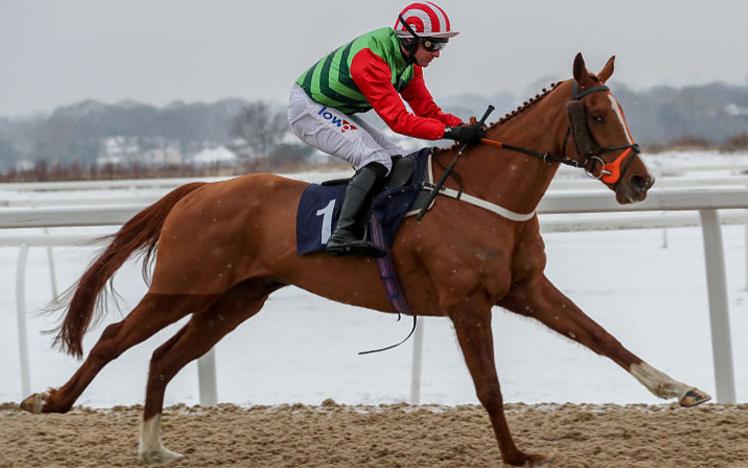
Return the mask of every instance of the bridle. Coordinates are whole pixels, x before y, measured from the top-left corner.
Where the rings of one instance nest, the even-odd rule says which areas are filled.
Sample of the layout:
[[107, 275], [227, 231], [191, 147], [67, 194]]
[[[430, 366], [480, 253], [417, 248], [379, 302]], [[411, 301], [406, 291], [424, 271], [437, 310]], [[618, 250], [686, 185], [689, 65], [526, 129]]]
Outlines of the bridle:
[[[572, 100], [565, 105], [570, 124], [564, 143], [564, 153], [569, 135], [573, 134], [575, 146], [578, 154], [585, 158], [584, 168], [586, 172], [608, 184], [614, 184], [618, 182], [622, 174], [621, 166], [632, 153], [640, 154], [640, 149], [637, 143], [607, 147], [601, 147], [593, 137], [587, 123], [587, 116], [586, 109], [582, 101], [583, 97], [596, 92], [609, 92], [609, 88], [605, 85], [594, 86], [580, 91], [577, 82], [573, 81]], [[612, 162], [607, 163], [600, 157], [603, 153], [622, 151]], [[595, 169], [599, 164], [600, 170], [597, 176], [595, 173]]]
[[[609, 87], [605, 85], [599, 85], [580, 90], [577, 84], [574, 80], [571, 100], [565, 104], [565, 108], [569, 121], [569, 127], [565, 136], [561, 155], [553, 154], [549, 152], [543, 153], [530, 149], [485, 138], [481, 138], [481, 143], [524, 154], [540, 159], [549, 165], [557, 163], [583, 169], [588, 175], [612, 186], [618, 183], [630, 163], [629, 155], [641, 153], [639, 145], [635, 143], [617, 146], [603, 147], [598, 144], [591, 132], [587, 122], [587, 112], [582, 100], [586, 96], [598, 92], [610, 92]], [[573, 137], [576, 152], [584, 159], [581, 161], [569, 158], [566, 153], [569, 137]], [[605, 153], [623, 151], [613, 161], [606, 163], [601, 156]]]

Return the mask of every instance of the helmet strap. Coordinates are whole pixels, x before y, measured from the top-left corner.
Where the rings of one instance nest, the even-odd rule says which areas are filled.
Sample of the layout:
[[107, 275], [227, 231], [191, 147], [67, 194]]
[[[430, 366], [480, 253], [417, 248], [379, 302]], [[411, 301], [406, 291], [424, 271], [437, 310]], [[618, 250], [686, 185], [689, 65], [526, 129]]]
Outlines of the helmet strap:
[[416, 39], [420, 39], [420, 37], [405, 20], [401, 14], [398, 15], [399, 19], [408, 32]]
[[405, 20], [401, 14], [398, 15], [400, 21], [408, 32], [413, 36], [414, 40], [401, 41], [401, 42], [410, 56], [407, 58], [409, 62], [415, 62], [415, 54], [417, 50], [418, 45], [422, 39]]

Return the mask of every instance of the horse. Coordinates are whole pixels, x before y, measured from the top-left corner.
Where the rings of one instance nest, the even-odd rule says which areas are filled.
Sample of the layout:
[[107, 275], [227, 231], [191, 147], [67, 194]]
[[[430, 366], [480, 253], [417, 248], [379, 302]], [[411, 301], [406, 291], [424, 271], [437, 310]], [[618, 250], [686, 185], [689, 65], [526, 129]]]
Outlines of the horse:
[[[491, 316], [494, 305], [530, 318], [612, 360], [659, 398], [676, 398], [684, 408], [710, 400], [705, 392], [676, 380], [634, 355], [554, 286], [544, 274], [546, 256], [538, 218], [534, 211], [562, 162], [583, 168], [613, 191], [620, 204], [644, 200], [654, 180], [641, 159], [621, 106], [605, 84], [614, 71], [614, 55], [597, 74], [589, 72], [580, 53], [573, 60], [573, 78], [557, 83], [486, 128], [484, 143], [464, 148], [456, 168], [461, 180], [460, 190], [508, 212], [528, 214], [525, 220], [514, 220], [460, 200], [441, 196], [423, 220], [405, 219], [391, 249], [408, 303], [415, 315], [448, 317], [452, 322], [478, 397], [489, 417], [504, 464], [537, 466], [551, 459], [546, 454], [523, 452], [514, 442], [504, 414], [502, 396], [494, 360]], [[122, 321], [108, 325], [78, 370], [63, 386], [28, 396], [20, 406], [31, 413], [66, 413], [103, 366], [161, 329], [190, 314], [189, 322], [151, 354], [138, 451], [141, 463], [163, 463], [182, 457], [162, 445], [160, 425], [166, 385], [185, 365], [210, 350], [218, 341], [241, 323], [258, 313], [271, 293], [290, 284], [331, 300], [394, 314], [372, 259], [361, 257], [332, 257], [322, 253], [297, 256], [295, 242], [295, 211], [307, 183], [261, 172], [214, 183], [192, 183], [175, 189], [125, 223], [75, 284], [55, 341], [65, 351], [79, 358], [83, 356], [82, 338], [93, 319], [101, 315], [99, 295], [113, 275], [134, 252], [144, 253], [145, 266], [156, 256], [148, 292]], [[446, 162], [456, 157], [458, 149], [453, 146], [433, 154], [435, 178], [444, 173]], [[456, 183], [452, 176], [446, 187]]]

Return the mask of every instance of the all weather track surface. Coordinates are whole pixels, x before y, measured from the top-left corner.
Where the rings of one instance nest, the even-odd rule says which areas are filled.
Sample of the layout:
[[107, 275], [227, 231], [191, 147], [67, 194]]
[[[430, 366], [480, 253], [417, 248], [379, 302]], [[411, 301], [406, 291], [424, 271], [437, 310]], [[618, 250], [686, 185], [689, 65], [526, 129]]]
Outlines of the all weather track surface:
[[[481, 406], [467, 405], [454, 407], [394, 405], [366, 406], [344, 406], [327, 399], [321, 406], [290, 405], [242, 407], [227, 403], [211, 408], [177, 405], [165, 409], [162, 436], [165, 446], [187, 456], [167, 466], [175, 468], [217, 466], [258, 467], [503, 467], [489, 421]], [[507, 404], [507, 416], [514, 436], [521, 449], [553, 455], [552, 467], [577, 468], [585, 467], [626, 468], [748, 467], [748, 405], [709, 405], [685, 410], [674, 405]], [[67, 467], [138, 466], [136, 455], [141, 410], [139, 406], [95, 410], [79, 407], [64, 415], [32, 415], [21, 411], [15, 403], [0, 404], [0, 467]]]

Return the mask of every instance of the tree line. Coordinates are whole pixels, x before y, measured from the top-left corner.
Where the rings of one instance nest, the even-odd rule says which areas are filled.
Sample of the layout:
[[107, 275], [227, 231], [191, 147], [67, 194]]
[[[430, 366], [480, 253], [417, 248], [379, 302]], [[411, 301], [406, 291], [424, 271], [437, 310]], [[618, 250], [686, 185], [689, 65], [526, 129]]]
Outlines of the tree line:
[[[288, 127], [285, 107], [265, 101], [248, 101], [240, 99], [226, 99], [210, 103], [190, 103], [176, 102], [161, 108], [131, 101], [109, 104], [90, 100], [58, 108], [49, 114], [25, 118], [0, 118], [0, 173], [3, 179], [23, 177], [65, 177], [106, 178], [121, 173], [146, 176], [190, 173], [200, 175], [229, 171], [276, 170], [309, 163], [314, 150], [297, 140]], [[679, 88], [659, 87], [641, 91], [633, 90], [620, 83], [612, 83], [611, 87], [624, 108], [633, 133], [645, 150], [660, 151], [670, 148], [695, 148], [725, 151], [745, 151], [748, 146], [748, 85], [712, 84]], [[512, 109], [518, 100], [507, 93], [498, 93], [489, 98], [482, 96], [449, 96], [439, 100], [446, 110], [466, 118], [481, 112], [489, 102], [497, 106], [496, 116]], [[236, 156], [231, 164], [219, 161], [203, 163], [189, 169], [193, 157], [205, 149], [224, 146]]]

